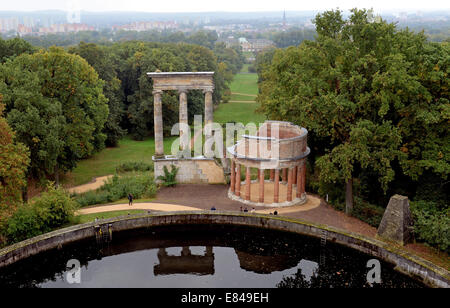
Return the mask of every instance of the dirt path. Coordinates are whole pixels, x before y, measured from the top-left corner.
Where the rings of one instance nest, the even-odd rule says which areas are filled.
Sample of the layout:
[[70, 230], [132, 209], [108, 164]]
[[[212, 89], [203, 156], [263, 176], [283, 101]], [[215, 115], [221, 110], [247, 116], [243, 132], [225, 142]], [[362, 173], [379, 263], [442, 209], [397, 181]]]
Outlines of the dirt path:
[[[81, 209], [77, 214], [86, 214], [135, 209], [140, 210], [167, 211], [177, 211], [210, 210], [213, 205], [217, 210], [234, 211], [239, 211], [246, 206], [238, 202], [230, 200], [227, 196], [228, 186], [222, 185], [183, 184], [185, 185], [178, 185], [174, 188], [162, 188], [159, 192], [157, 197], [154, 203], [136, 203], [132, 206], [128, 206], [128, 204], [112, 205]], [[344, 213], [336, 210], [321, 199], [313, 195], [309, 195], [309, 202], [304, 205], [277, 209], [266, 207], [258, 207], [256, 212], [266, 214], [271, 213], [276, 210], [282, 216], [295, 218], [320, 224], [324, 224], [355, 233], [362, 234], [374, 239], [377, 229], [356, 218], [348, 216]], [[439, 256], [430, 248], [422, 244], [417, 243], [405, 246], [404, 249], [433, 262], [445, 268], [449, 269], [448, 261], [442, 260], [446, 257]]]
[[[228, 186], [224, 185], [184, 185], [178, 185], [174, 188], [164, 188], [159, 191], [156, 202], [187, 205], [205, 210], [209, 210], [214, 205], [217, 210], [236, 211], [240, 211], [241, 206], [245, 208], [241, 203], [230, 200], [227, 196]], [[276, 209], [280, 215], [295, 218], [320, 224], [329, 225], [344, 230], [365, 235], [371, 238], [375, 238], [377, 229], [354, 217], [349, 217], [343, 212], [338, 211], [321, 199], [316, 196], [312, 196], [316, 200], [310, 208], [308, 204], [288, 208]], [[420, 243], [408, 244], [404, 249], [447, 269], [450, 270], [450, 266], [447, 258], [439, 255], [432, 248]], [[270, 213], [276, 210], [274, 208], [260, 207], [256, 212], [263, 213]], [[318, 200], [319, 205], [315, 204]]]
[[[238, 211], [246, 206], [238, 202], [228, 199], [228, 186], [224, 185], [207, 185], [186, 184], [178, 185], [173, 188], [162, 188], [157, 195], [155, 202], [172, 204], [187, 205], [205, 210], [209, 210], [214, 205], [217, 210]], [[376, 229], [365, 223], [353, 217], [350, 217], [334, 209], [319, 198], [310, 195], [311, 199], [307, 204], [293, 207], [283, 208], [260, 207], [256, 208], [257, 212], [269, 214], [276, 210], [281, 215], [333, 226], [342, 229], [374, 237], [376, 233]], [[249, 211], [252, 208], [247, 207]]]
[[99, 188], [104, 185], [107, 180], [112, 177], [114, 176], [112, 175], [107, 175], [109, 176], [105, 176], [96, 178], [90, 183], [74, 187], [67, 189], [69, 193], [74, 194], [74, 193], [79, 194], [98, 189]]
[[176, 205], [169, 204], [155, 203], [135, 203], [131, 206], [127, 205], [129, 204], [108, 205], [96, 207], [82, 209], [76, 212], [76, 215], [84, 215], [98, 213], [111, 212], [115, 211], [138, 210], [148, 210], [168, 212], [185, 211], [196, 211], [202, 209], [192, 207]]
[[255, 97], [256, 99], [257, 95], [247, 94], [235, 92], [230, 93], [233, 95], [237, 95], [244, 96]]

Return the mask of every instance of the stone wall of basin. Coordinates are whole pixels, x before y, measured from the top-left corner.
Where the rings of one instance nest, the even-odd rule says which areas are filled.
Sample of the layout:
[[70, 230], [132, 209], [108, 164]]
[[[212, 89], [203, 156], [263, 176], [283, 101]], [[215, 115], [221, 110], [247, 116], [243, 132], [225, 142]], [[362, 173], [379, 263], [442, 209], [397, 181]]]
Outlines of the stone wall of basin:
[[370, 238], [331, 227], [283, 217], [276, 217], [269, 215], [237, 213], [233, 212], [222, 212], [201, 211], [197, 212], [180, 212], [147, 214], [121, 217], [70, 227], [39, 236], [13, 245], [0, 250], [0, 267], [6, 266], [41, 252], [61, 247], [66, 244], [95, 236], [99, 226], [106, 224], [111, 225], [113, 232], [145, 228], [154, 226], [175, 225], [190, 225], [206, 224], [229, 225], [240, 225], [291, 232], [320, 238], [325, 234], [328, 241], [350, 247], [395, 265], [397, 270], [421, 280], [429, 286], [446, 288], [450, 287], [450, 273], [446, 270], [433, 264], [398, 247]]

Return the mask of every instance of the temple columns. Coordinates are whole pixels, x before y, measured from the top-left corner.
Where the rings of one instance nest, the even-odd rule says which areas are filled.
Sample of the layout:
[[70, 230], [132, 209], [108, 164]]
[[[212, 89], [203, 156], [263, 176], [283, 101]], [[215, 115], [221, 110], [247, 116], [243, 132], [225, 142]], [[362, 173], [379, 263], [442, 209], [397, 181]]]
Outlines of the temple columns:
[[258, 170], [259, 172], [259, 201], [260, 203], [264, 203], [264, 197], [265, 179], [265, 175], [264, 170]]
[[293, 169], [293, 185], [296, 185], [297, 183], [297, 174], [298, 168], [296, 165]]
[[304, 162], [302, 166], [302, 174], [301, 179], [302, 177], [301, 187], [301, 191], [303, 195], [306, 191], [306, 162]]
[[213, 123], [213, 93], [211, 90], [207, 90], [203, 93], [205, 93], [205, 124], [208, 124]]
[[236, 181], [235, 185], [236, 185], [235, 191], [235, 195], [239, 197], [240, 196], [241, 186], [241, 166], [238, 164], [236, 164]]
[[162, 103], [161, 99], [162, 91], [155, 91], [153, 92], [154, 100], [154, 122], [155, 144], [155, 157], [158, 158], [164, 157], [163, 128], [162, 107]]
[[275, 171], [274, 188], [274, 203], [278, 203], [279, 201], [279, 181], [280, 173], [279, 169], [276, 169]]
[[287, 168], [283, 168], [282, 171], [282, 180], [283, 182], [287, 182], [288, 170]]
[[236, 181], [236, 172], [235, 165], [236, 165], [234, 160], [232, 160], [231, 165], [231, 176], [230, 174], [231, 182], [231, 192], [234, 193], [236, 189], [235, 185]]
[[246, 167], [246, 178], [245, 195], [245, 200], [250, 200], [251, 194], [251, 169], [250, 167]]
[[[179, 101], [179, 121], [180, 125], [183, 124], [188, 125], [188, 112], [187, 99], [187, 95], [186, 91], [180, 89], [179, 94], [180, 92]], [[183, 151], [188, 148], [189, 148], [189, 144], [185, 144], [183, 143], [182, 132], [183, 134], [181, 127], [180, 128], [180, 147], [182, 151]]]
[[287, 201], [290, 202], [292, 201], [292, 195], [293, 177], [293, 173], [294, 169], [293, 168], [289, 168], [288, 171], [288, 178], [287, 195]]
[[302, 194], [301, 190], [302, 176], [302, 166], [298, 166], [297, 175], [297, 187], [296, 196], [297, 198], [301, 198]]
[[270, 171], [270, 180], [273, 181], [274, 181], [275, 175], [275, 171], [276, 170], [272, 169]]

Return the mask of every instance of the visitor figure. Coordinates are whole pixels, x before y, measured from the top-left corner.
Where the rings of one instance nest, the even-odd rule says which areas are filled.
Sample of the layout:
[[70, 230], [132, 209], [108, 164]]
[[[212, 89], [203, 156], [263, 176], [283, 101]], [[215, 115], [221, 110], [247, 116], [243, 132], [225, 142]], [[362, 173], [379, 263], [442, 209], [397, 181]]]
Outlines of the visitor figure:
[[255, 208], [252, 208], [251, 213], [255, 213], [256, 212]]
[[276, 211], [275, 210], [274, 215], [278, 215], [278, 212]]
[[128, 194], [129, 206], [132, 206], [133, 204], [133, 196], [130, 192], [129, 196]]
[[216, 211], [216, 208], [213, 206], [211, 209], [211, 211]]
[[243, 212], [243, 209], [241, 205], [240, 210], [240, 212]]
[[244, 212], [247, 213], [248, 211], [247, 207], [246, 209], [245, 207]]

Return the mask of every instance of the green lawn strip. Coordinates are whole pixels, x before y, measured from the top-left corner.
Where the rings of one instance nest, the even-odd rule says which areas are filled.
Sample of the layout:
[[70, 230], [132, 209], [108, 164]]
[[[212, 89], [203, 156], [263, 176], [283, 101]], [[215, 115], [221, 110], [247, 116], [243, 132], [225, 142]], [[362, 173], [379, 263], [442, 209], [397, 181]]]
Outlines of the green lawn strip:
[[[126, 137], [119, 142], [119, 146], [115, 148], [107, 148], [89, 158], [79, 162], [77, 167], [70, 173], [62, 179], [63, 184], [72, 186], [76, 186], [88, 183], [94, 178], [114, 174], [117, 166], [122, 162], [133, 161], [151, 163], [155, 151], [155, 147], [153, 138], [149, 138], [143, 141], [135, 141], [128, 137]], [[264, 122], [264, 115], [254, 113], [259, 104], [237, 103], [224, 104], [219, 106], [215, 114], [215, 121], [219, 123], [238, 122], [246, 124], [250, 122], [260, 123]], [[232, 92], [237, 93], [256, 95], [258, 91], [257, 86], [257, 74], [237, 74], [234, 79], [231, 88]], [[177, 137], [164, 138], [164, 147], [166, 153], [170, 153], [172, 143]], [[247, 96], [237, 97], [236, 100], [251, 101], [254, 99]]]
[[242, 73], [247, 73], [250, 71], [248, 71], [250, 64], [244, 64], [241, 70]]
[[263, 114], [256, 113], [256, 109], [260, 106], [256, 102], [255, 104], [243, 103], [228, 103], [219, 105], [214, 114], [214, 118], [215, 122], [223, 124], [233, 122], [246, 124], [252, 122], [256, 123], [258, 125], [266, 120]]
[[[134, 200], [133, 203], [150, 203], [155, 202], [156, 199], [154, 198], [146, 198], [142, 199]], [[111, 205], [126, 204], [130, 203], [129, 202], [128, 199], [122, 199], [117, 201], [109, 203], [107, 204]]]
[[[92, 208], [109, 205], [115, 205], [128, 204], [130, 200], [126, 199], [122, 199], [112, 202], [98, 204], [81, 207], [81, 209], [85, 209]], [[133, 204], [146, 203], [154, 203], [156, 199], [157, 198], [145, 198], [141, 199], [133, 200]]]
[[105, 212], [103, 213], [97, 213], [82, 215], [76, 217], [76, 223], [82, 224], [91, 222], [95, 221], [96, 218], [101, 219], [106, 219], [118, 217], [123, 216], [130, 214], [130, 215], [147, 213], [149, 211], [145, 210], [133, 210], [129, 209], [131, 210]]
[[256, 97], [240, 95], [238, 94], [232, 94], [230, 100], [233, 101], [244, 101], [255, 102]]
[[230, 88], [232, 93], [238, 93], [256, 95], [258, 94], [258, 90], [257, 79], [258, 79], [257, 74], [237, 74], [234, 78], [231, 84]]
[[[143, 162], [148, 163], [152, 163], [152, 157], [155, 151], [155, 147], [153, 138], [150, 138], [143, 141], [135, 141], [128, 137], [126, 137], [119, 142], [119, 146], [115, 148], [107, 148], [91, 157], [79, 162], [77, 167], [67, 176], [64, 178], [63, 183], [76, 186], [89, 183], [93, 178], [103, 176], [114, 174], [117, 166], [122, 162], [131, 161]], [[164, 138], [164, 147], [166, 153], [170, 153], [171, 146], [176, 137], [171, 137], [169, 138]]]

